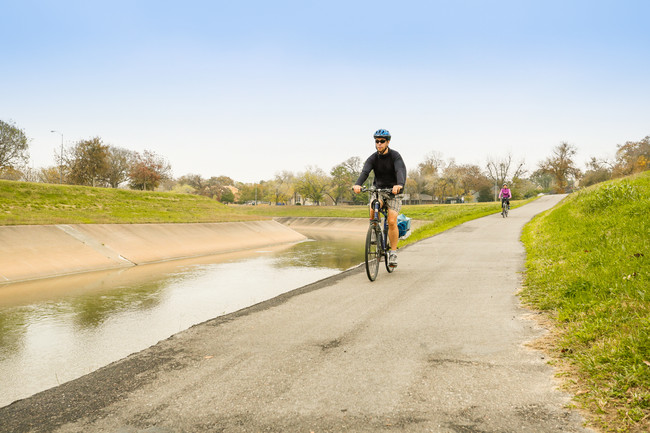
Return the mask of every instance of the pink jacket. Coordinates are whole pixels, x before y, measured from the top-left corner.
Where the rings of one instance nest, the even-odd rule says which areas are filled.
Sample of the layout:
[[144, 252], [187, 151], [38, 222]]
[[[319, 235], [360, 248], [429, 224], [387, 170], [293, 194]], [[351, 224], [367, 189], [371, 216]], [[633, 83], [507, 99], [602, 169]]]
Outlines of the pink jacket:
[[510, 189], [506, 188], [502, 188], [499, 194], [499, 198], [507, 198], [507, 199], [511, 198], [511, 193]]

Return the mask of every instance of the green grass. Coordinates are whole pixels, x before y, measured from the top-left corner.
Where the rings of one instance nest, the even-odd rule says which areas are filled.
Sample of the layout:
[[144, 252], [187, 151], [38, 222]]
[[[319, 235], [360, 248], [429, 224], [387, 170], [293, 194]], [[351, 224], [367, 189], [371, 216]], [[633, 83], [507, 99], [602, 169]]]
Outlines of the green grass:
[[205, 197], [185, 194], [137, 191], [103, 188], [6, 181], [0, 180], [0, 225], [53, 224], [96, 223], [185, 223], [239, 221], [263, 218], [262, 217], [240, 213], [234, 208], [224, 205]]
[[[368, 206], [252, 206], [224, 205], [205, 197], [187, 194], [159, 192], [149, 192], [78, 186], [17, 182], [0, 180], [0, 225], [99, 223], [187, 223], [239, 221], [265, 219], [284, 216], [303, 217], [327, 217], [368, 218]], [[437, 205], [405, 205], [402, 209], [403, 213], [415, 220], [427, 221], [428, 223], [414, 230], [409, 238], [400, 242], [400, 247], [436, 234], [467, 221], [500, 212], [500, 203], [476, 203], [471, 204]], [[511, 201], [513, 209], [531, 201]]]
[[[414, 220], [426, 221], [427, 223], [414, 230], [408, 238], [399, 242], [400, 248], [407, 245], [442, 232], [470, 220], [497, 213], [501, 211], [500, 203], [484, 203], [437, 205], [403, 205], [401, 212]], [[274, 216], [313, 217], [368, 218], [368, 206], [362, 206], [242, 206], [239, 211], [252, 215], [272, 217]], [[522, 201], [511, 201], [511, 208], [516, 208], [535, 199]]]
[[555, 324], [559, 337], [551, 347], [560, 364], [569, 368], [570, 388], [579, 394], [577, 401], [592, 414], [592, 424], [605, 431], [620, 432], [650, 432], [650, 171], [636, 176], [600, 184], [571, 195], [554, 209], [539, 215], [526, 226], [522, 238], [527, 250], [527, 274], [522, 299], [534, 308], [547, 312]]
[[[488, 203], [455, 204], [451, 205], [413, 205], [403, 206], [402, 212], [413, 219], [418, 220], [429, 221], [431, 222], [415, 230], [405, 241], [400, 241], [400, 245], [406, 245], [442, 232], [456, 226], [468, 221], [501, 212], [501, 207], [500, 202], [492, 202]], [[517, 208], [534, 200], [535, 198], [525, 200], [511, 200], [511, 209]]]

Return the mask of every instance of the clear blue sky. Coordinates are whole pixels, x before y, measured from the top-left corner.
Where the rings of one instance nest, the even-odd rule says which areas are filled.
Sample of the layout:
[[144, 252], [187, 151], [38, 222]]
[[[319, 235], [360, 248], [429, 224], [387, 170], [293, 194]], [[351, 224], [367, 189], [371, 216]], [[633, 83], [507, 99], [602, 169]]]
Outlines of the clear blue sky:
[[373, 151], [372, 132], [383, 127], [393, 133], [392, 147], [401, 152], [409, 169], [416, 167], [431, 150], [462, 163], [484, 164], [488, 156], [501, 157], [510, 152], [532, 169], [563, 140], [577, 146], [580, 164], [591, 156], [612, 157], [617, 145], [650, 135], [650, 0], [389, 1], [250, 1], [82, 1], [0, 0], [2, 52], [0, 74], [0, 119], [14, 121], [31, 139], [31, 162], [34, 167], [52, 166], [62, 138], [50, 130], [62, 131], [66, 147], [82, 139], [100, 136], [105, 143], [138, 151], [151, 150], [170, 160], [175, 177], [194, 172], [206, 177], [224, 175], [245, 183], [270, 179], [282, 169], [298, 173], [313, 165], [326, 170], [354, 155], [364, 159]]

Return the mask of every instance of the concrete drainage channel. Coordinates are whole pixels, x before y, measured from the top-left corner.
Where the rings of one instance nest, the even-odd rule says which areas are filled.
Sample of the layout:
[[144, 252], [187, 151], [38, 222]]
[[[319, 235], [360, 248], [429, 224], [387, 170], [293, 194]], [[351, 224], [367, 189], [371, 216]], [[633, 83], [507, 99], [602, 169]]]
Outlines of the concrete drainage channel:
[[0, 283], [9, 283], [124, 267], [238, 251], [301, 241], [307, 239], [304, 235], [276, 221], [265, 220], [248, 222], [180, 224], [96, 224], [9, 226], [0, 226]]

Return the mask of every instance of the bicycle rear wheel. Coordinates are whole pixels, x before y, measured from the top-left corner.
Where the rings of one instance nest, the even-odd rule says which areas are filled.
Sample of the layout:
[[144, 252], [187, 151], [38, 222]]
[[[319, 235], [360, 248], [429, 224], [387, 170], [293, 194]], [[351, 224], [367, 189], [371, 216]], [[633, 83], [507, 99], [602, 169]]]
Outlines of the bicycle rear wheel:
[[378, 273], [381, 248], [381, 232], [375, 227], [371, 225], [368, 230], [366, 238], [365, 259], [365, 263], [367, 275], [370, 281], [375, 281]]

